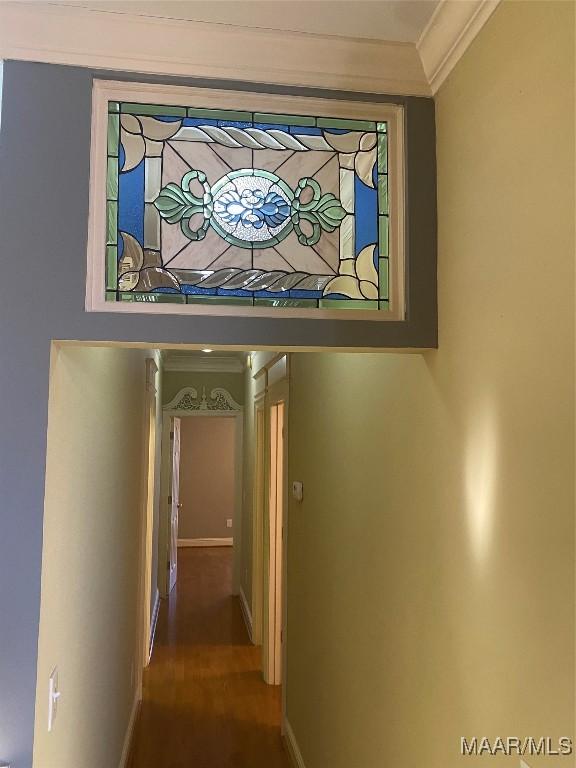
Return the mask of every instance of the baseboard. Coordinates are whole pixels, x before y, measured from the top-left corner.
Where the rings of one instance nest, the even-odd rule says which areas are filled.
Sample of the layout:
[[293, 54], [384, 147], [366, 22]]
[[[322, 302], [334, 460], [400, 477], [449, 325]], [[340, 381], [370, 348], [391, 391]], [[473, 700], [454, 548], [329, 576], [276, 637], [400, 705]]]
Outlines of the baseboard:
[[284, 724], [284, 741], [288, 752], [294, 767], [295, 768], [305, 768], [305, 764], [297, 742], [293, 731], [290, 724], [286, 718]]
[[248, 602], [244, 591], [242, 586], [240, 586], [239, 595], [242, 612], [243, 616], [246, 626], [251, 642], [253, 642], [252, 623], [252, 616]]
[[119, 768], [127, 768], [132, 744], [135, 727], [139, 711], [141, 700], [140, 695], [137, 693], [134, 700], [125, 736], [122, 753], [119, 765]]
[[150, 633], [150, 641], [149, 645], [148, 664], [150, 661], [152, 656], [154, 644], [156, 630], [160, 606], [160, 594], [157, 588], [156, 593], [154, 607], [152, 615]]
[[233, 546], [233, 537], [228, 538], [204, 538], [182, 539], [178, 539], [177, 547], [206, 547], [229, 546]]

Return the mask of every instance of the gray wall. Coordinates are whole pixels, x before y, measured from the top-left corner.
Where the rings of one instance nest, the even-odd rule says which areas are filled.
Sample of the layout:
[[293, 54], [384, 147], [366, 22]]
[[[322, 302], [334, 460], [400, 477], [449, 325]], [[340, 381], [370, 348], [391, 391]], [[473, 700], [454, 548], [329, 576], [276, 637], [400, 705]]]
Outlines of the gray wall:
[[[405, 324], [346, 321], [274, 320], [144, 316], [84, 312], [88, 204], [91, 89], [93, 76], [116, 78], [114, 73], [19, 62], [4, 63], [2, 126], [0, 134], [0, 247], [2, 255], [0, 286], [0, 350], [3, 362], [0, 404], [0, 687], [0, 758], [9, 759], [13, 768], [31, 767], [39, 609], [49, 360], [51, 339], [104, 340], [243, 345], [248, 349], [266, 345], [277, 347], [307, 345], [373, 347], [392, 346], [432, 346], [436, 345], [435, 170], [434, 104], [431, 99], [365, 96], [367, 100], [397, 101], [406, 105], [406, 119], [409, 273], [409, 319]], [[121, 74], [118, 79], [154, 80], [148, 77], [131, 78]], [[334, 96], [349, 99], [352, 94], [342, 93]], [[226, 83], [203, 83], [224, 88]]]
[[194, 416], [181, 418], [180, 502], [178, 539], [228, 538], [233, 536], [233, 530], [227, 527], [227, 519], [234, 519], [235, 505], [235, 447], [237, 420], [234, 416]]

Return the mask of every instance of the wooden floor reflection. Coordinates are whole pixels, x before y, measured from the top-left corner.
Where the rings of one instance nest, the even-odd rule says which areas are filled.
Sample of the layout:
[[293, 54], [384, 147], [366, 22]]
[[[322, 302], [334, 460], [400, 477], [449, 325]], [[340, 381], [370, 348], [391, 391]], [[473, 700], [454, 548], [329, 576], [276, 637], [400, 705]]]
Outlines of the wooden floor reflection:
[[134, 736], [129, 768], [290, 768], [291, 764], [283, 746], [280, 734], [281, 695], [279, 687], [268, 686], [263, 682], [260, 669], [260, 651], [250, 643], [244, 623], [238, 598], [231, 595], [232, 550], [228, 547], [213, 548], [185, 548], [179, 550], [178, 582], [168, 601], [163, 601], [159, 615], [153, 659], [144, 676], [143, 702]]

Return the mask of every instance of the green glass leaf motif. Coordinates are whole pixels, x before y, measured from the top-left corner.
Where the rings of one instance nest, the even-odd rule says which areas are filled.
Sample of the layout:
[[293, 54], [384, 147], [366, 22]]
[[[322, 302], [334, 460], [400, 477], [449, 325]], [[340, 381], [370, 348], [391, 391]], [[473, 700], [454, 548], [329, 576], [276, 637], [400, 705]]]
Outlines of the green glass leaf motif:
[[[304, 245], [312, 246], [318, 242], [323, 231], [332, 232], [339, 227], [346, 214], [338, 198], [331, 193], [322, 194], [321, 187], [314, 179], [305, 177], [299, 181], [292, 207], [292, 220], [299, 242]], [[301, 228], [301, 221], [307, 221], [312, 227], [312, 233], [308, 235]], [[301, 202], [306, 189], [311, 191], [311, 199], [307, 202]]]
[[[212, 195], [204, 171], [191, 170], [182, 179], [180, 186], [172, 182], [162, 188], [154, 203], [161, 216], [170, 224], [180, 222], [181, 229], [184, 235], [191, 240], [200, 240], [204, 238], [209, 227], [213, 209]], [[200, 198], [191, 191], [191, 184], [197, 180], [205, 192]], [[201, 214], [203, 219], [199, 227], [194, 228], [190, 226], [190, 219], [196, 214]]]

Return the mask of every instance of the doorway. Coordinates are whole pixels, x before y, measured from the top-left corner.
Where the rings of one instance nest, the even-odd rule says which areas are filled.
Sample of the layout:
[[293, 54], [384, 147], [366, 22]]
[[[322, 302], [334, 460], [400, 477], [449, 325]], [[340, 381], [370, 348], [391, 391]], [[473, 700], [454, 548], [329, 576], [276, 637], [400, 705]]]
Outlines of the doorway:
[[235, 486], [236, 444], [236, 419], [224, 415], [208, 416], [199, 415], [194, 418], [189, 417], [181, 418], [179, 519], [178, 544], [179, 548], [205, 546], [233, 546], [233, 527], [236, 490]]
[[[256, 352], [241, 359], [241, 369], [227, 379], [220, 370], [170, 371], [160, 350], [61, 345], [55, 352], [51, 381], [45, 556], [39, 657], [36, 766], [44, 765], [60, 745], [43, 735], [47, 721], [45, 683], [57, 663], [64, 700], [55, 726], [60, 734], [78, 733], [97, 719], [98, 733], [107, 734], [98, 763], [147, 768], [171, 754], [171, 759], [212, 753], [208, 767], [232, 764], [239, 753], [249, 765], [284, 768], [289, 764], [281, 739], [285, 638], [284, 559], [286, 498], [287, 356]], [[223, 516], [224, 529], [214, 531], [182, 528], [187, 503], [182, 494], [187, 472], [180, 458], [188, 426], [215, 430], [218, 424], [232, 425], [234, 447], [233, 510]], [[90, 686], [85, 685], [84, 657], [71, 639], [79, 635], [90, 650]], [[85, 745], [76, 739], [72, 745], [75, 765], [84, 763]], [[73, 495], [61, 474], [73, 467]], [[246, 706], [257, 697], [259, 705], [248, 717]], [[100, 679], [102, 695], [96, 702], [91, 696]], [[247, 486], [245, 476], [258, 464], [258, 470]], [[58, 558], [66, 532], [67, 556]], [[74, 580], [69, 575], [70, 556], [74, 558]], [[200, 351], [190, 352], [197, 369]], [[260, 631], [256, 633], [255, 613], [259, 613]], [[191, 706], [191, 690], [199, 707]], [[170, 388], [167, 373], [175, 373]], [[91, 608], [97, 598], [98, 612]]]
[[179, 392], [176, 400], [163, 409], [163, 424], [161, 490], [163, 512], [161, 522], [161, 546], [164, 550], [165, 570], [159, 576], [162, 597], [167, 598], [176, 584], [178, 550], [190, 547], [208, 547], [227, 546], [233, 549], [233, 593], [238, 595], [241, 552], [242, 481], [243, 471], [243, 433], [242, 408], [239, 404], [234, 410], [178, 407], [183, 402], [189, 406], [189, 393]]

